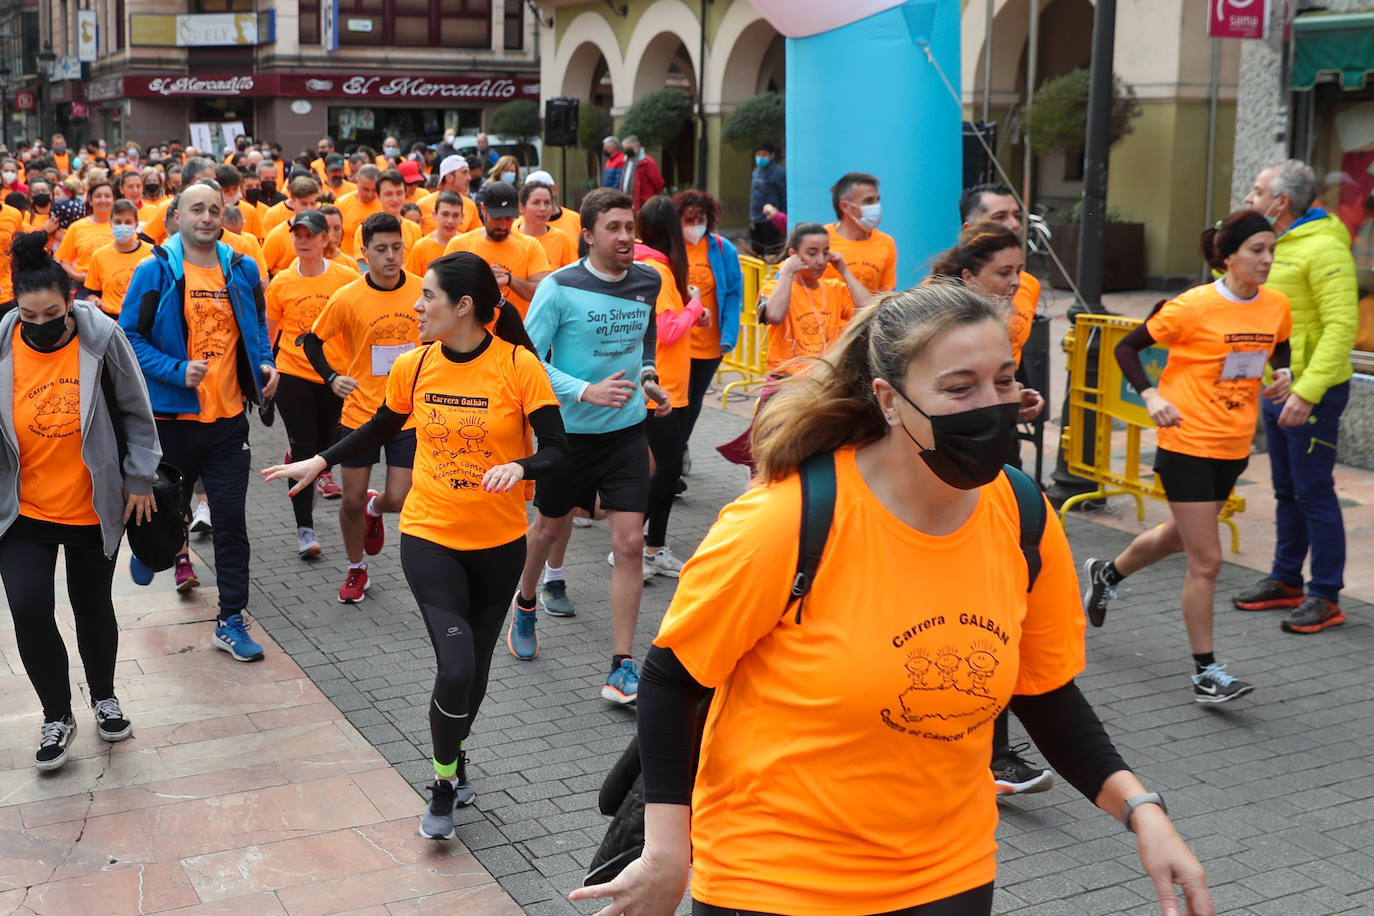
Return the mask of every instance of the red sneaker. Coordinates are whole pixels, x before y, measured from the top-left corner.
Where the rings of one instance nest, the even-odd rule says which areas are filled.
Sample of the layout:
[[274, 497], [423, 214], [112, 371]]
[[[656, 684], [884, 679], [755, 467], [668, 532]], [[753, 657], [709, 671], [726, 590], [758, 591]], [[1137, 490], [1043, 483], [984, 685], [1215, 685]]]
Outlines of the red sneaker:
[[365, 568], [349, 568], [344, 585], [339, 590], [338, 597], [339, 603], [356, 603], [364, 599], [366, 590], [370, 585], [369, 577]]
[[[365, 522], [364, 549], [366, 554], [373, 555], [379, 554], [385, 544], [385, 531], [382, 516], [373, 514], [365, 509], [366, 524]], [[368, 498], [369, 502], [377, 495], [377, 491], [369, 489]]]
[[200, 582], [196, 575], [188, 555], [180, 555], [175, 558], [175, 576], [176, 590], [183, 593], [199, 586]]
[[331, 471], [326, 470], [317, 476], [315, 483], [316, 489], [320, 497], [327, 499], [337, 499], [341, 497], [342, 493], [341, 487], [337, 484]]

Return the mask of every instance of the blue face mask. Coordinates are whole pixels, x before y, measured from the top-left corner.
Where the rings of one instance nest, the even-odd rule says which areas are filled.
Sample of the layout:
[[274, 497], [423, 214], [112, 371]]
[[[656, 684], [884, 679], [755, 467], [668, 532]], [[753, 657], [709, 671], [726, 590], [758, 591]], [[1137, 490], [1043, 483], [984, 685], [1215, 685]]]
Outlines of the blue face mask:
[[134, 238], [137, 232], [136, 227], [125, 225], [116, 225], [111, 227], [111, 230], [115, 241], [122, 244], [126, 244]]
[[756, 156], [754, 160], [758, 168], [764, 168], [772, 161], [771, 158], [767, 157]]

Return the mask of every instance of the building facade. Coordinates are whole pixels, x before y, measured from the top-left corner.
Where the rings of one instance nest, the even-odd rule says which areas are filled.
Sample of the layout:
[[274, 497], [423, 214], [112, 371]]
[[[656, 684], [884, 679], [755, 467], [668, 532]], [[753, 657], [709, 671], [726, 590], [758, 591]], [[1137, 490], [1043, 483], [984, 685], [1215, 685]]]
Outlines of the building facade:
[[50, 95], [54, 125], [75, 140], [96, 136], [111, 142], [163, 142], [173, 136], [198, 147], [208, 141], [220, 146], [237, 132], [281, 143], [288, 155], [313, 147], [321, 135], [335, 136], [340, 149], [357, 143], [379, 147], [383, 136], [434, 141], [447, 127], [466, 133], [482, 129], [491, 110], [514, 99], [539, 99], [539, 30], [524, 0], [228, 0], [42, 0], [41, 27], [55, 54]]

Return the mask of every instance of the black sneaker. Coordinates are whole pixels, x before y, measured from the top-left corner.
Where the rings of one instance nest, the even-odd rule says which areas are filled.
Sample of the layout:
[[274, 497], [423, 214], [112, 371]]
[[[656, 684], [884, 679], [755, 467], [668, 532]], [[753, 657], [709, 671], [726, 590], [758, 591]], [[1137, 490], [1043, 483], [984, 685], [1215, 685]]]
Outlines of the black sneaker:
[[1304, 593], [1302, 589], [1292, 587], [1266, 576], [1262, 578], [1252, 587], [1236, 594], [1232, 598], [1232, 603], [1237, 609], [1249, 611], [1294, 608], [1298, 607], [1304, 601]]
[[92, 706], [100, 738], [108, 742], [117, 742], [126, 739], [132, 732], [132, 724], [122, 713], [118, 700], [114, 697], [95, 701]]
[[466, 766], [468, 759], [465, 751], [460, 751], [457, 766], [455, 793], [455, 804], [459, 807], [465, 807], [471, 805], [475, 800], [475, 792], [466, 774]]
[[1337, 603], [1314, 596], [1307, 596], [1281, 623], [1281, 628], [1287, 632], [1301, 634], [1314, 634], [1330, 627], [1339, 626], [1345, 622], [1345, 616]]
[[1084, 609], [1090, 623], [1095, 627], [1102, 627], [1109, 601], [1117, 596], [1116, 584], [1108, 581], [1105, 574], [1110, 562], [1090, 557], [1084, 564], [1084, 575], [1088, 583], [1083, 595]]
[[420, 821], [420, 835], [428, 840], [453, 840], [453, 802], [455, 794], [452, 783], [445, 779], [437, 779], [427, 787], [430, 795], [428, 810]]
[[70, 712], [64, 719], [56, 721], [45, 721], [41, 728], [40, 745], [35, 756], [35, 767], [41, 771], [53, 771], [64, 765], [67, 759], [69, 745], [76, 735], [77, 725]]
[[1228, 674], [1225, 665], [1214, 663], [1210, 664], [1201, 672], [1194, 674], [1191, 678], [1194, 689], [1195, 701], [1199, 703], [1223, 703], [1243, 696], [1253, 691], [1252, 685]]
[[1031, 746], [1027, 742], [1008, 748], [994, 757], [991, 768], [993, 773], [996, 790], [998, 796], [1048, 791], [1054, 784], [1054, 777], [1051, 771], [1033, 766], [1020, 755]]

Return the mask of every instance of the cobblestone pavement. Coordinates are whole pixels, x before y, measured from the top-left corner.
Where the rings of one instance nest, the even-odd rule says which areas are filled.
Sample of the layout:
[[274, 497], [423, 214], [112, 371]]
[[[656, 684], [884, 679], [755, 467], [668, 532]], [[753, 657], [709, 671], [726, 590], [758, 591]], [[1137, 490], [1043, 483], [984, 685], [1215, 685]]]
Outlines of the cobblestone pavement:
[[[1088, 669], [1080, 682], [1145, 785], [1165, 792], [1178, 827], [1208, 868], [1220, 912], [1270, 914], [1374, 912], [1374, 766], [1374, 685], [1366, 672], [1374, 641], [1368, 605], [1346, 600], [1347, 626], [1312, 638], [1282, 634], [1276, 616], [1224, 610], [1225, 596], [1255, 577], [1254, 571], [1228, 564], [1221, 575], [1216, 626], [1218, 655], [1258, 689], [1234, 708], [1202, 709], [1189, 698], [1190, 661], [1177, 607], [1184, 563], [1176, 558], [1127, 580], [1104, 629], [1088, 633]], [[594, 798], [603, 775], [632, 733], [634, 715], [596, 698], [610, 661], [605, 524], [574, 535], [566, 567], [577, 618], [540, 620], [541, 654], [534, 663], [518, 662], [498, 643], [488, 696], [468, 746], [478, 804], [462, 813], [459, 837], [518, 903], [530, 914], [590, 912], [567, 903], [605, 829]], [[345, 567], [333, 503], [319, 503], [316, 522], [326, 555], [312, 564], [296, 559], [292, 517], [283, 491], [254, 480], [250, 492], [250, 527], [254, 550], [251, 612], [357, 729], [415, 786], [431, 778], [425, 705], [434, 672], [429, 641], [403, 578], [394, 544], [394, 517], [388, 518], [391, 543], [369, 566], [373, 586], [362, 604], [346, 607], [335, 600]], [[1028, 914], [1156, 913], [1153, 889], [1139, 867], [1131, 836], [1062, 783], [1049, 793], [1004, 802], [996, 913]], [[742, 431], [746, 418], [707, 407], [696, 431], [689, 491], [675, 506], [668, 539], [680, 556], [689, 555], [723, 504], [744, 489], [745, 472], [721, 460], [712, 447]], [[1114, 555], [1130, 535], [1075, 518], [1067, 526], [1077, 557]], [[672, 581], [659, 578], [646, 588], [635, 649], [642, 656], [672, 595]], [[253, 425], [254, 466], [276, 463], [284, 448], [284, 431]], [[840, 783], [821, 804], [843, 805], [845, 787]], [[1368, 562], [1367, 553], [1352, 549], [1352, 563]], [[1267, 525], [1265, 519], [1247, 518], [1242, 525]]]

